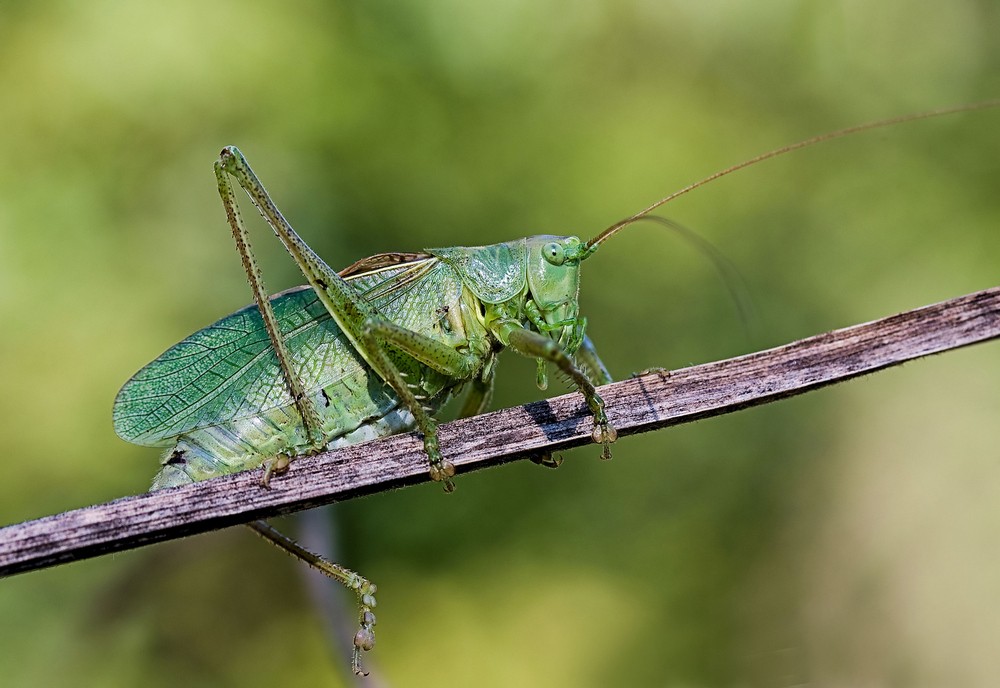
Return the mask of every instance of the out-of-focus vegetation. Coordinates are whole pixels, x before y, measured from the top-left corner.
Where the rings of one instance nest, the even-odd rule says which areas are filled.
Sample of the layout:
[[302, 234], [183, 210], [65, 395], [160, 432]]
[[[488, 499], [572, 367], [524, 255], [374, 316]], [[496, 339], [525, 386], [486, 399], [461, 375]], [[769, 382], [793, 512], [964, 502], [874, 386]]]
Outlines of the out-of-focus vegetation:
[[[995, 2], [659, 2], [184, 2], [164, 4], [94, 2], [7, 2], [0, 11], [0, 419], [6, 469], [0, 485], [0, 523], [15, 522], [144, 490], [156, 468], [158, 452], [124, 444], [111, 431], [114, 392], [129, 375], [172, 343], [251, 300], [215, 190], [210, 164], [223, 144], [239, 144], [294, 226], [335, 267], [379, 251], [493, 242], [533, 233], [594, 233], [686, 183], [766, 149], [843, 125], [1000, 95], [1000, 12]], [[521, 464], [461, 477], [456, 495], [426, 485], [339, 506], [343, 561], [380, 584], [378, 648], [368, 659], [390, 685], [560, 686], [987, 685], [998, 675], [1000, 568], [1000, 347], [988, 345], [935, 358], [790, 401], [617, 443], [613, 463], [599, 462], [596, 447], [573, 451], [558, 472]], [[739, 266], [756, 306], [756, 326], [748, 337], [710, 264], [686, 244], [648, 224], [625, 232], [586, 265], [581, 298], [593, 338], [616, 376], [652, 366], [678, 367], [758, 349], [994, 285], [1000, 274], [1000, 113], [983, 112], [876, 132], [797, 153], [737, 174], [666, 207], [663, 213], [695, 228]], [[176, 686], [332, 685], [331, 651], [292, 562], [237, 529], [0, 581], [0, 681], [5, 686]], [[497, 406], [537, 399], [532, 365], [508, 358], [501, 363]], [[264, 228], [254, 227], [271, 291], [300, 283], [294, 267]]]

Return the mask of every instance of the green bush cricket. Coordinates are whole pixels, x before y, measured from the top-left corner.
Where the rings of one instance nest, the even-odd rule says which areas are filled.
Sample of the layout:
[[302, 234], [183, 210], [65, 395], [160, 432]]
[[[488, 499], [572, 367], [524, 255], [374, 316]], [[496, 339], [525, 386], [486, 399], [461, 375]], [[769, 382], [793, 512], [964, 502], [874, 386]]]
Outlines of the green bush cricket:
[[[312, 251], [285, 220], [237, 148], [225, 147], [214, 167], [220, 193], [256, 302], [189, 336], [135, 374], [120, 391], [114, 405], [114, 430], [125, 440], [142, 445], [167, 447], [153, 490], [263, 466], [264, 486], [295, 457], [415, 429], [421, 433], [432, 479], [452, 491], [455, 468], [438, 445], [435, 414], [465, 387], [470, 390], [459, 414], [470, 415], [483, 411], [489, 403], [497, 354], [506, 347], [538, 361], [538, 387], [546, 388], [546, 364], [553, 363], [581, 393], [594, 419], [593, 437], [606, 460], [616, 436], [596, 387], [612, 380], [587, 336], [578, 305], [579, 267], [608, 238], [671, 200], [720, 177], [769, 158], [822, 141], [901, 122], [998, 105], [992, 102], [879, 121], [826, 134], [765, 153], [712, 175], [658, 201], [585, 242], [574, 236], [534, 236], [489, 246], [430, 249], [417, 253], [384, 253], [364, 259], [337, 273]], [[269, 297], [250, 247], [231, 179], [243, 188], [299, 267], [309, 284]], [[361, 674], [360, 654], [374, 646], [375, 585], [355, 573], [312, 554], [261, 521], [251, 525], [262, 536], [344, 584], [359, 596], [359, 629], [354, 639], [353, 670]]]
[[[115, 430], [123, 439], [140, 444], [170, 446], [152, 488], [157, 489], [264, 466], [263, 485], [287, 467], [292, 457], [412, 429], [421, 431], [432, 477], [452, 491], [455, 467], [441, 456], [433, 414], [464, 386], [473, 387], [462, 414], [479, 413], [489, 400], [496, 354], [506, 346], [539, 360], [539, 384], [545, 386], [544, 362], [552, 362], [583, 391], [595, 419], [594, 440], [602, 443], [605, 459], [615, 438], [594, 385], [611, 381], [584, 332], [585, 322], [578, 314], [579, 264], [596, 249], [573, 237], [533, 237], [485, 247], [436, 249], [423, 253], [378, 255], [360, 261], [338, 274], [313, 252], [283, 218], [237, 148], [225, 148], [215, 166], [219, 188], [256, 303], [190, 336], [138, 372], [120, 391], [114, 407]], [[267, 296], [235, 198], [230, 176], [239, 182], [295, 260], [310, 284], [272, 297]], [[361, 629], [355, 639], [354, 669], [359, 672], [359, 652], [373, 645], [374, 585], [351, 572], [326, 562], [321, 569], [357, 592], [361, 600]], [[274, 543], [317, 566], [300, 548], [261, 522], [253, 528]]]

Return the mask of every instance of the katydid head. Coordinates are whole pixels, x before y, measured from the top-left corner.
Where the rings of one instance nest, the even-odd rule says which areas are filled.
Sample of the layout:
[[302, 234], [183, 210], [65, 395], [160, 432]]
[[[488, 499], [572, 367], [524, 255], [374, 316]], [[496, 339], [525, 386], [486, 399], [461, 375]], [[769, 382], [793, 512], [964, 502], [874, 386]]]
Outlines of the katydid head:
[[583, 322], [579, 317], [578, 297], [580, 263], [586, 251], [580, 239], [572, 236], [566, 237], [542, 235], [526, 238], [526, 263], [528, 288], [531, 300], [537, 308], [538, 317], [532, 320], [539, 332], [555, 340], [570, 354], [574, 353], [583, 341]]

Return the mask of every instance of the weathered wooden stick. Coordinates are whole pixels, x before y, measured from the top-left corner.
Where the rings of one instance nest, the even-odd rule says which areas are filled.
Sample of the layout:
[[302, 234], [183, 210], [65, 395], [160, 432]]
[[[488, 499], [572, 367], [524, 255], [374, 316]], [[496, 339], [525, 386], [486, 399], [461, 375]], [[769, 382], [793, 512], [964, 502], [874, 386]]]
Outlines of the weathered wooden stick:
[[[70, 511], [0, 529], [0, 577], [291, 512], [429, 480], [423, 444], [411, 433], [295, 460], [287, 473], [272, 480], [270, 490], [260, 486], [261, 472], [252, 471]], [[1000, 337], [1000, 288], [994, 288], [868, 323], [830, 332], [757, 353], [665, 373], [652, 373], [601, 388], [610, 420], [621, 435], [634, 434], [722, 414], [784, 398], [927, 355]], [[440, 427], [442, 451], [463, 472], [590, 443], [592, 420], [580, 394], [571, 394], [449, 423]]]

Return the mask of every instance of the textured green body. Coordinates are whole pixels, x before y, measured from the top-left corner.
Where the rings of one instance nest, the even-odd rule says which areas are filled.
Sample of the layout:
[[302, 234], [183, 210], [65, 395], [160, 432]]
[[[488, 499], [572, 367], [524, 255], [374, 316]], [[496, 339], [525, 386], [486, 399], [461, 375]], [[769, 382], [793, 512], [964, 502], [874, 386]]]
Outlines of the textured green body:
[[[154, 489], [254, 468], [278, 454], [298, 455], [310, 448], [301, 419], [289, 394], [257, 306], [251, 305], [197, 332], [171, 348], [134, 375], [119, 392], [114, 408], [115, 431], [126, 441], [149, 446], [167, 446], [162, 469], [153, 482]], [[343, 446], [412, 429], [415, 421], [386, 382], [376, 375], [339, 328], [310, 287], [304, 286], [277, 295], [270, 300], [299, 377], [320, 415], [326, 447]], [[479, 313], [475, 298], [453, 266], [429, 254], [417, 254], [412, 260], [346, 275], [349, 284], [391, 321], [465, 351], [471, 339], [480, 340], [486, 336], [478, 317], [462, 318], [462, 314]], [[402, 353], [393, 359], [429, 411], [435, 412], [468, 381], [450, 378]], [[485, 349], [478, 352], [485, 364], [492, 351]], [[385, 257], [375, 256], [367, 261], [375, 265]], [[510, 288], [523, 287], [523, 278]]]
[[[114, 425], [120, 437], [136, 444], [167, 447], [153, 490], [258, 467], [278, 455], [295, 456], [313, 449], [256, 305], [251, 305], [189, 336], [135, 374], [122, 388], [114, 404]], [[465, 377], [451, 376], [392, 346], [389, 355], [424, 408], [433, 415], [469, 381], [491, 382], [494, 355], [507, 344], [488, 328], [495, 323], [529, 324], [526, 304], [531, 298], [547, 306], [559, 318], [552, 330], [570, 354], [577, 350], [583, 326], [575, 320], [578, 283], [575, 272], [562, 299], [545, 298], [541, 274], [530, 269], [530, 245], [551, 244], [553, 239], [578, 244], [576, 238], [534, 237], [490, 246], [435, 249], [419, 254], [384, 254], [366, 259], [340, 273], [352, 288], [386, 320], [445, 345], [476, 362]], [[413, 429], [416, 421], [389, 383], [380, 377], [339, 327], [312, 288], [304, 285], [270, 298], [281, 335], [291, 355], [291, 366], [320, 419], [323, 444], [329, 449]]]
[[[434, 249], [418, 254], [390, 253], [369, 257], [337, 273], [305, 243], [281, 214], [239, 150], [228, 145], [214, 165], [218, 187], [255, 303], [189, 336], [135, 374], [118, 393], [113, 410], [115, 430], [125, 441], [167, 448], [152, 486], [154, 490], [261, 467], [263, 487], [295, 457], [417, 428], [422, 436], [430, 477], [452, 492], [457, 467], [441, 454], [435, 413], [467, 383], [472, 389], [460, 413], [467, 416], [484, 410], [491, 395], [496, 356], [505, 346], [538, 361], [538, 384], [547, 385], [545, 363], [552, 363], [580, 389], [595, 418], [594, 440], [602, 444], [605, 459], [616, 436], [592, 380], [611, 381], [585, 334], [585, 320], [578, 315], [579, 266], [594, 251], [575, 237], [536, 236], [489, 246]], [[233, 179], [245, 191], [303, 273], [309, 285], [268, 297], [236, 197]], [[310, 552], [261, 521], [250, 525], [263, 538], [345, 585], [358, 596], [359, 614], [351, 666], [361, 674], [361, 653], [374, 647], [375, 586], [362, 576]], [[549, 456], [539, 461], [557, 466]]]

